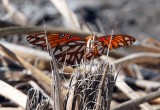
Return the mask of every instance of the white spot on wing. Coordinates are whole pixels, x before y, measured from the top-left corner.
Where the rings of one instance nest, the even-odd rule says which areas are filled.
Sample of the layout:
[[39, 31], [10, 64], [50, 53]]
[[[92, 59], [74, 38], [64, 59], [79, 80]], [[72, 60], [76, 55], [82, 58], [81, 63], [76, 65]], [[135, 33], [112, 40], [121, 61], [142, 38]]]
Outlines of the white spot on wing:
[[74, 59], [74, 55], [72, 55], [71, 61], [75, 60]]
[[34, 43], [36, 44], [42, 44], [46, 42], [44, 41], [40, 41], [38, 42]]
[[130, 45], [131, 43], [131, 41], [127, 41], [127, 44]]
[[84, 45], [82, 46], [81, 47], [79, 51], [80, 52], [84, 51], [85, 47]]
[[119, 42], [118, 44], [119, 46], [123, 46], [125, 45], [121, 42]]
[[71, 52], [76, 52], [80, 46], [75, 46], [72, 50], [68, 51]]
[[127, 37], [125, 37], [125, 40], [129, 40], [129, 38]]
[[76, 43], [74, 42], [69, 42], [68, 45], [75, 45], [76, 47]]
[[41, 38], [46, 36], [43, 34], [41, 34], [37, 36], [37, 37]]
[[81, 57], [81, 54], [79, 52], [77, 55], [78, 59], [82, 58]]
[[62, 47], [62, 52], [66, 51], [71, 47], [67, 46], [63, 46], [65, 47]]
[[54, 52], [54, 55], [57, 55], [61, 53], [62, 51], [61, 52], [58, 48], [58, 50]]
[[88, 53], [87, 56], [88, 57], [92, 57], [92, 53]]
[[35, 38], [27, 38], [26, 40], [29, 42], [31, 42], [37, 39]]
[[78, 43], [83, 43], [84, 44], [86, 42], [82, 41], [74, 41]]
[[67, 55], [66, 58], [66, 60], [69, 60], [70, 59], [70, 55]]
[[62, 57], [61, 57], [57, 60], [60, 61], [62, 60]]

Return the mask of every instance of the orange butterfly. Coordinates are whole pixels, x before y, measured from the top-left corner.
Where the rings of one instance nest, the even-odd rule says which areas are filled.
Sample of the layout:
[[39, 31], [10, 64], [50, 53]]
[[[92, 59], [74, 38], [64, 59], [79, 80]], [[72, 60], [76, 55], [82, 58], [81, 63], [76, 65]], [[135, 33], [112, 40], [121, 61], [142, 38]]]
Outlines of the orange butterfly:
[[64, 61], [65, 61], [67, 65], [74, 65], [76, 60], [79, 64], [83, 58], [90, 60], [90, 59], [95, 58], [107, 53], [107, 51], [109, 44], [111, 38], [112, 38], [109, 49], [113, 49], [130, 45], [136, 41], [135, 38], [128, 35], [112, 35], [104, 36], [97, 38], [97, 36], [96, 35], [92, 35], [88, 36], [85, 38], [74, 35], [66, 34], [60, 34], [48, 33], [45, 35], [46, 34], [44, 33], [33, 33], [35, 34], [28, 35], [26, 39], [30, 43], [38, 46], [43, 48], [41, 49], [47, 50], [46, 41], [45, 37], [46, 35], [49, 45], [50, 43], [50, 48], [53, 52], [54, 55], [56, 59], [59, 63], [64, 63]]

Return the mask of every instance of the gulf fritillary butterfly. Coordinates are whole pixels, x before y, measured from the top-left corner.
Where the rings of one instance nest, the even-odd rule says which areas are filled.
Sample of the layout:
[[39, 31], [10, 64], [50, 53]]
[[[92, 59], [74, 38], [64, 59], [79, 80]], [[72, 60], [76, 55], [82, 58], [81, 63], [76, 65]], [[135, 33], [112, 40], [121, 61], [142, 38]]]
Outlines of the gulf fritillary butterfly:
[[58, 62], [60, 63], [64, 63], [64, 61], [65, 61], [67, 65], [74, 65], [76, 60], [79, 64], [83, 58], [90, 60], [92, 58], [100, 57], [102, 55], [107, 53], [107, 51], [109, 44], [111, 38], [112, 38], [109, 49], [113, 49], [130, 45], [134, 42], [135, 42], [135, 38], [128, 35], [113, 35], [103, 36], [98, 38], [94, 35], [91, 35], [85, 38], [74, 35], [67, 34], [63, 34], [45, 33], [47, 34], [43, 33], [33, 33], [35, 34], [28, 35], [26, 39], [29, 43], [38, 46], [43, 48], [41, 49], [47, 50], [45, 35], [46, 37], [47, 36], [48, 41], [55, 57]]

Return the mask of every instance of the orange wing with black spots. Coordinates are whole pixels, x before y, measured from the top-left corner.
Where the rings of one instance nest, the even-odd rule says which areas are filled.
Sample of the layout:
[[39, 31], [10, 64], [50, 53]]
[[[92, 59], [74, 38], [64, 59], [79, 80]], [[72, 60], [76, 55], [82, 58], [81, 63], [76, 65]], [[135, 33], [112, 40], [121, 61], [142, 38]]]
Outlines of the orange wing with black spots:
[[[110, 40], [111, 40], [111, 43], [109, 49], [111, 50], [116, 48], [128, 46], [134, 43], [136, 40], [134, 37], [127, 35], [111, 35], [113, 36], [109, 35], [107, 36], [103, 36], [97, 39], [97, 40], [101, 42], [104, 48], [108, 48]], [[112, 41], [111, 39], [112, 37]]]
[[[85, 53], [85, 57], [88, 59], [92, 58], [92, 56], [95, 58], [107, 53], [108, 48], [108, 46], [110, 51], [111, 50], [116, 48], [128, 46], [135, 42], [135, 38], [128, 35], [112, 35], [111, 37], [111, 35], [99, 37], [99, 39], [97, 36], [93, 35], [92, 36], [88, 36], [86, 37], [87, 43], [87, 50], [86, 52], [88, 53]], [[110, 47], [109, 48], [109, 43], [110, 43]], [[112, 37], [112, 41], [111, 39]], [[109, 42], [111, 41], [111, 43]]]

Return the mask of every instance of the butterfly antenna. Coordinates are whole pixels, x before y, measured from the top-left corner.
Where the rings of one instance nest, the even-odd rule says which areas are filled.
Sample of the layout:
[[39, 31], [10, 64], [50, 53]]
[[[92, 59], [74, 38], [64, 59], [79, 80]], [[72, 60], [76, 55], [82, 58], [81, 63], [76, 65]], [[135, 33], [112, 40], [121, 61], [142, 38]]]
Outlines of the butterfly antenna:
[[112, 29], [110, 42], [109, 43], [107, 51], [107, 62], [108, 60], [109, 50], [111, 43], [113, 35], [113, 29]]
[[91, 29], [86, 21], [83, 22], [87, 25], [87, 26], [91, 32], [92, 34], [93, 35], [94, 35]]

